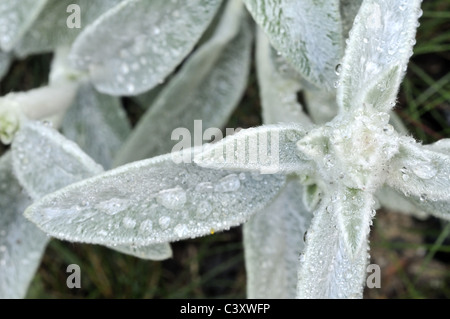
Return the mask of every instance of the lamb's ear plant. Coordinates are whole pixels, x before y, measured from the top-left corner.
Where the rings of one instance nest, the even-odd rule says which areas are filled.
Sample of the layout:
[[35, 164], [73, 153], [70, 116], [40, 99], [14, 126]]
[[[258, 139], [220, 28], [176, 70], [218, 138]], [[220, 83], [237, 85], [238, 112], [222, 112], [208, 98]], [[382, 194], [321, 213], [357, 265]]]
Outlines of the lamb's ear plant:
[[[69, 1], [45, 0], [23, 2], [4, 0], [0, 6], [0, 23], [12, 22], [0, 39], [0, 77], [13, 57], [44, 52], [55, 52], [49, 84], [31, 91], [11, 93], [0, 99], [0, 139], [12, 149], [0, 158], [0, 297], [23, 297], [50, 236], [63, 240], [101, 245], [144, 259], [162, 260], [171, 256], [170, 242], [212, 234], [243, 223], [248, 298], [361, 298], [369, 256], [368, 234], [379, 203], [422, 216], [432, 215], [449, 220], [450, 150], [448, 139], [424, 146], [408, 136], [391, 112], [414, 45], [421, 0], [307, 1], [199, 0], [191, 1], [135, 0]], [[255, 54], [264, 125], [241, 131], [218, 142], [192, 148], [172, 140], [195, 130], [194, 120], [201, 119], [205, 128], [224, 126], [245, 90], [249, 72], [252, 42], [256, 38]], [[64, 27], [67, 5], [74, 2], [86, 9], [86, 28], [70, 30]], [[119, 97], [132, 95], [146, 110], [132, 131], [128, 122]], [[303, 91], [307, 105], [302, 106], [297, 100], [297, 92]]]

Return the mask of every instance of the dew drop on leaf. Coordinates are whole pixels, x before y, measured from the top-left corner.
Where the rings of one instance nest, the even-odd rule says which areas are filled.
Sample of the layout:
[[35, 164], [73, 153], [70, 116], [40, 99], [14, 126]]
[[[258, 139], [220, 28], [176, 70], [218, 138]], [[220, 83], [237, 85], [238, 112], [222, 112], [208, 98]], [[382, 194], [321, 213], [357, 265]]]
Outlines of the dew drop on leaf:
[[158, 197], [157, 199], [160, 204], [169, 209], [173, 209], [173, 210], [182, 208], [183, 207], [187, 200], [186, 192], [180, 187], [176, 187], [176, 188], [169, 189], [161, 191], [158, 193]]
[[237, 191], [240, 187], [240, 182], [239, 177], [235, 174], [231, 174], [226, 176], [219, 180], [218, 184], [215, 187], [215, 191], [218, 192], [232, 192]]

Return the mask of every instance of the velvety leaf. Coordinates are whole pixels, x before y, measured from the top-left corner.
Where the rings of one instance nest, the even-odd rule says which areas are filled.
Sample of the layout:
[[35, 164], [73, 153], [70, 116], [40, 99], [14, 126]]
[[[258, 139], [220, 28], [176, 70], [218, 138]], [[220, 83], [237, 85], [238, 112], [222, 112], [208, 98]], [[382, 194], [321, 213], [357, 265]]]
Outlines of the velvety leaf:
[[311, 225], [306, 236], [306, 246], [305, 251], [300, 258], [300, 266], [298, 274], [299, 277], [297, 289], [297, 298], [325, 299], [338, 298], [362, 298], [365, 276], [366, 278], [366, 268], [368, 261], [368, 241], [366, 240], [362, 245], [357, 254], [352, 256], [348, 254], [347, 246], [340, 230], [334, 213], [331, 208], [332, 204], [330, 198], [324, 198], [318, 208], [314, 213]]
[[88, 69], [94, 84], [99, 91], [113, 95], [135, 95], [146, 91], [155, 86], [167, 76], [190, 52], [212, 20], [220, 5], [221, 0], [194, 0], [190, 1], [178, 0], [171, 1], [161, 0], [125, 0], [104, 14], [93, 24], [85, 28], [74, 44], [72, 54], [73, 61], [81, 68]]
[[184, 152], [173, 153], [126, 165], [64, 188], [41, 199], [27, 209], [26, 216], [48, 233], [58, 238], [74, 241], [110, 245], [128, 245], [143, 246], [205, 235], [241, 224], [273, 200], [285, 182], [284, 176], [264, 175], [205, 169], [189, 162], [192, 158], [191, 149]]
[[412, 138], [404, 137], [400, 139], [400, 145], [398, 154], [392, 159], [387, 176], [387, 184], [394, 188], [399, 190], [407, 195], [411, 195], [428, 200], [439, 200], [450, 201], [450, 196], [449, 190], [450, 186], [450, 152], [446, 152], [446, 147], [442, 147], [446, 142], [441, 142], [434, 149], [431, 145], [427, 147], [415, 142]]
[[[27, 56], [27, 55], [53, 51], [55, 49], [60, 46], [71, 45], [82, 30], [97, 19], [102, 14], [112, 7], [118, 4], [122, 0], [46, 0], [46, 3], [39, 15], [29, 30], [18, 43], [15, 49], [16, 53], [20, 56]], [[79, 6], [80, 28], [74, 27], [68, 27], [73, 23], [75, 18], [71, 15], [78, 13], [69, 5], [75, 5]], [[95, 47], [100, 47], [98, 42]]]
[[195, 160], [200, 166], [218, 169], [228, 169], [254, 171], [264, 173], [289, 173], [298, 172], [310, 169], [310, 161], [304, 160], [299, 157], [296, 144], [306, 133], [303, 127], [298, 124], [291, 123], [292, 124], [264, 125], [259, 127], [246, 129], [227, 137], [219, 142], [207, 145], [202, 153], [196, 156]]
[[339, 1], [335, 0], [329, 1], [318, 1], [300, 0], [296, 1], [278, 0], [265, 1], [255, 0], [244, 0], [245, 4], [255, 20], [262, 28], [268, 36], [271, 43], [291, 64], [303, 77], [320, 87], [331, 87], [336, 78], [335, 67], [343, 55], [343, 39]]
[[244, 226], [244, 247], [247, 275], [247, 298], [295, 298], [296, 294], [298, 263], [298, 257], [304, 248], [303, 235], [309, 226], [313, 214], [303, 206], [301, 195], [302, 187], [295, 179], [288, 181], [285, 187], [271, 204], [253, 216]]
[[11, 51], [17, 42], [24, 34], [36, 18], [43, 8], [47, 0], [23, 0], [19, 1], [15, 0], [2, 0], [0, 3], [0, 48], [5, 51]]
[[367, 244], [367, 240], [370, 229], [371, 221], [375, 214], [374, 206], [375, 202], [371, 193], [355, 189], [344, 188], [339, 190], [332, 198], [332, 210], [336, 215], [336, 219], [343, 242], [346, 247], [348, 256], [351, 258], [359, 254], [361, 249]]
[[368, 0], [363, 2], [353, 25], [342, 64], [340, 68], [340, 76], [338, 84], [337, 101], [340, 108], [346, 110], [359, 107], [364, 103], [372, 104], [374, 108], [383, 111], [391, 109], [395, 104], [395, 99], [414, 45], [421, 0], [406, 1], [402, 0]]
[[22, 188], [12, 172], [11, 153], [6, 153], [0, 159], [0, 298], [24, 298], [27, 292], [30, 283], [40, 263], [41, 258], [49, 239], [47, 235], [40, 230], [23, 216], [23, 212], [32, 201]]
[[[262, 112], [264, 122], [273, 124], [281, 122], [287, 123], [292, 122], [301, 123], [306, 127], [311, 125], [311, 121], [303, 111], [302, 106], [297, 100], [297, 94], [302, 88], [300, 82], [286, 73], [289, 73], [287, 64], [274, 60], [285, 60], [280, 56], [278, 56], [272, 47], [263, 31], [259, 30], [257, 38], [256, 59], [257, 63], [259, 90], [261, 96]], [[282, 66], [283, 69], [277, 68]]]
[[47, 194], [57, 190], [67, 185], [102, 172], [103, 168], [86, 155], [75, 143], [65, 138], [49, 126], [39, 122], [27, 121], [16, 136], [12, 146], [12, 156], [14, 171], [21, 184], [35, 200]]
[[98, 93], [90, 84], [86, 83], [81, 86], [78, 91], [74, 102], [66, 114], [62, 126], [63, 133], [68, 138], [74, 141], [92, 158], [106, 168], [111, 168], [113, 160], [117, 152], [130, 132], [130, 125], [126, 115], [118, 98]]

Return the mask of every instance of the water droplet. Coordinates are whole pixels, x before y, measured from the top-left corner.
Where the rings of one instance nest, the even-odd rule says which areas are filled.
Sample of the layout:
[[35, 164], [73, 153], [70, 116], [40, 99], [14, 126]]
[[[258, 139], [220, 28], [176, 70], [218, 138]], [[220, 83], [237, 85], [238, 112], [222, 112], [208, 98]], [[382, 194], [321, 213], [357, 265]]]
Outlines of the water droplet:
[[337, 88], [340, 86], [340, 81], [335, 81], [334, 83], [334, 87]]
[[135, 87], [132, 83], [128, 83], [126, 86], [127, 89], [129, 93], [133, 93], [135, 89]]
[[412, 166], [412, 171], [413, 171], [415, 175], [422, 179], [430, 179], [434, 177], [437, 173], [437, 169], [430, 163], [418, 163], [420, 164]]
[[232, 192], [237, 191], [240, 187], [240, 181], [237, 175], [235, 174], [231, 174], [226, 176], [219, 180], [218, 184], [215, 187], [215, 191], [218, 192]]
[[[105, 201], [102, 202], [95, 205], [95, 208], [103, 211], [108, 215], [112, 216], [117, 214], [125, 210], [127, 205], [128, 201], [122, 199], [116, 198], [112, 198], [112, 199]], [[90, 203], [87, 202], [83, 202], [87, 205], [86, 206]]]
[[132, 229], [135, 228], [136, 224], [137, 224], [135, 219], [128, 217], [124, 217], [122, 221], [123, 222], [123, 226], [128, 229]]
[[419, 199], [420, 199], [421, 202], [423, 202], [427, 200], [427, 195], [425, 194], [421, 194]]
[[181, 237], [185, 236], [185, 235], [188, 231], [188, 229], [186, 225], [182, 224], [177, 224], [174, 229], [174, 231], [177, 237], [181, 238]]
[[369, 41], [367, 38], [363, 38], [363, 42], [367, 44]]
[[388, 135], [392, 135], [392, 134], [394, 131], [394, 127], [392, 125], [388, 124], [383, 127], [383, 132], [384, 132]]
[[171, 220], [170, 217], [166, 216], [161, 216], [163, 217], [160, 217], [158, 222], [160, 226], [163, 230], [168, 228], [170, 225]]
[[150, 220], [145, 220], [140, 224], [139, 231], [140, 233], [145, 234], [149, 234], [152, 230], [153, 226], [153, 222]]
[[335, 68], [335, 72], [337, 76], [338, 75], [339, 76], [342, 71], [342, 66], [341, 64], [337, 64]]
[[121, 68], [120, 67], [122, 73], [124, 74], [128, 74], [130, 71], [128, 64], [124, 63], [122, 63]]
[[164, 190], [159, 192], [158, 195], [157, 199], [160, 204], [169, 209], [179, 209], [183, 207], [187, 200], [186, 192], [180, 187]]
[[153, 34], [155, 35], [159, 35], [161, 32], [161, 30], [157, 27], [156, 26], [153, 30]]
[[195, 190], [197, 192], [206, 193], [213, 192], [214, 190], [214, 185], [212, 183], [208, 182], [203, 182], [196, 185]]

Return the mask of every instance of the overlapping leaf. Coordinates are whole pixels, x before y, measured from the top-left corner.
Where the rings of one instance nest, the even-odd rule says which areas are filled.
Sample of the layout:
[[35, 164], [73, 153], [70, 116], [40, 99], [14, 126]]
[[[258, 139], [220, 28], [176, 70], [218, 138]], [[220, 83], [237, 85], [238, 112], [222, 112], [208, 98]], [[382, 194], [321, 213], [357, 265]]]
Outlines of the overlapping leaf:
[[298, 274], [299, 278], [297, 289], [297, 298], [315, 299], [322, 298], [328, 299], [341, 298], [362, 298], [364, 280], [366, 276], [366, 269], [368, 258], [368, 240], [363, 242], [359, 250], [355, 255], [349, 256], [346, 241], [342, 236], [336, 217], [331, 208], [332, 203], [330, 198], [323, 198], [321, 204], [314, 213], [313, 219], [306, 236], [306, 246], [305, 251], [300, 258], [300, 266]]
[[264, 173], [292, 173], [310, 170], [311, 162], [300, 158], [297, 154], [297, 141], [301, 139], [306, 133], [302, 125], [294, 123], [289, 124], [267, 125], [243, 130], [216, 143], [208, 145], [203, 152], [196, 156], [195, 160], [200, 166], [218, 169], [230, 169], [254, 171]]
[[47, 235], [40, 230], [23, 216], [23, 212], [32, 201], [22, 188], [12, 172], [11, 153], [6, 153], [0, 159], [0, 271], [0, 298], [21, 298], [25, 297], [28, 287], [39, 265], [41, 258], [49, 239]]
[[[21, 56], [45, 52], [49, 52], [60, 46], [70, 45], [85, 27], [95, 21], [99, 16], [122, 0], [47, 0], [39, 15], [28, 32], [24, 35], [15, 48], [16, 53]], [[80, 27], [69, 27], [68, 22], [73, 22], [71, 18], [75, 19], [75, 16], [71, 17], [71, 15], [79, 13]], [[70, 5], [78, 5], [80, 12], [71, 11]]]
[[45, 197], [27, 209], [26, 215], [46, 232], [58, 238], [74, 241], [110, 245], [124, 245], [143, 246], [151, 244], [168, 242], [185, 238], [200, 236], [241, 224], [269, 203], [275, 197], [285, 181], [284, 176], [243, 173], [239, 174], [223, 170], [209, 170], [190, 163], [181, 162], [187, 157], [182, 152], [165, 155], [126, 165], [67, 187]]
[[284, 123], [294, 122], [302, 124], [306, 127], [311, 125], [310, 120], [302, 110], [302, 106], [297, 102], [297, 94], [302, 88], [300, 82], [291, 76], [287, 76], [289, 65], [280, 63], [285, 68], [281, 70], [274, 59], [284, 59], [280, 56], [275, 56], [276, 54], [272, 48], [265, 34], [260, 29], [257, 36], [257, 46], [256, 50], [259, 90], [261, 97], [263, 117], [265, 123], [273, 123], [286, 122]]
[[341, 73], [338, 84], [337, 99], [339, 107], [343, 110], [360, 107], [364, 103], [373, 105], [373, 107], [382, 111], [387, 111], [395, 105], [395, 99], [409, 59], [415, 39], [416, 30], [421, 0], [406, 1], [402, 0], [383, 0], [379, 1], [369, 0], [363, 2], [354, 23], [341, 67]]
[[295, 298], [296, 294], [298, 263], [298, 257], [304, 248], [303, 235], [309, 226], [312, 215], [303, 205], [301, 195], [302, 186], [297, 181], [293, 179], [288, 181], [285, 187], [271, 204], [253, 216], [244, 226], [244, 241], [247, 278], [247, 298]]
[[113, 95], [135, 95], [146, 91], [159, 83], [187, 56], [212, 20], [220, 5], [221, 0], [195, 0], [191, 1], [177, 0], [172, 1], [160, 0], [125, 0], [100, 17], [95, 23], [85, 28], [74, 44], [72, 58], [80, 68], [89, 69], [94, 84], [99, 91]]
[[262, 28], [268, 36], [271, 43], [291, 64], [303, 77], [320, 87], [332, 87], [336, 77], [334, 70], [343, 53], [343, 38], [339, 2], [335, 0], [329, 1], [315, 1], [301, 0], [297, 1], [275, 0], [269, 1], [245, 0], [248, 9], [255, 20]]
[[120, 100], [118, 98], [98, 93], [90, 84], [86, 83], [81, 86], [78, 91], [74, 102], [66, 114], [62, 125], [62, 129], [66, 137], [74, 141], [92, 158], [106, 168], [111, 168], [113, 160], [117, 152], [129, 134], [130, 128], [127, 117], [121, 106]]
[[[246, 86], [250, 64], [251, 42], [251, 30], [246, 20], [243, 20], [242, 3], [234, 0], [229, 2], [224, 14], [211, 38], [202, 45], [189, 59], [182, 68], [164, 88], [145, 115], [141, 118], [137, 126], [121, 149], [115, 162], [116, 166], [130, 162], [170, 152], [179, 141], [174, 139], [182, 138], [189, 147], [196, 143], [201, 144], [203, 140], [203, 129], [220, 128], [225, 124], [241, 97]], [[188, 132], [187, 136], [172, 136], [176, 129]], [[201, 120], [200, 128], [195, 127], [194, 120]]]
[[30, 26], [35, 20], [45, 5], [48, 0], [23, 0], [19, 1], [15, 0], [2, 0], [0, 3], [0, 48], [5, 51], [11, 51], [17, 42], [19, 41]]

